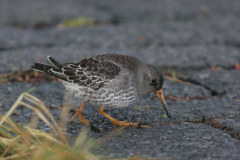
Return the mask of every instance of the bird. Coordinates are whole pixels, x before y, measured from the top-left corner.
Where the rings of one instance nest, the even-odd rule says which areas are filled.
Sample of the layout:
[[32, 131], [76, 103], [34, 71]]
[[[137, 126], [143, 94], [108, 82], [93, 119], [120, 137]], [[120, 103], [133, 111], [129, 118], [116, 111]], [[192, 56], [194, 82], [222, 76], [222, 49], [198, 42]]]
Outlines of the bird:
[[128, 107], [128, 106], [137, 102], [147, 97], [152, 92], [156, 94], [163, 106], [169, 118], [172, 116], [169, 114], [167, 106], [162, 90], [164, 79], [163, 75], [158, 68], [150, 64], [145, 63], [137, 58], [128, 55], [114, 54], [102, 54], [104, 55], [99, 55], [88, 57], [78, 61], [66, 63], [61, 63], [55, 60], [52, 56], [48, 56], [47, 58], [51, 65], [40, 63], [34, 63], [31, 68], [38, 71], [43, 72], [58, 78], [61, 79], [66, 89], [73, 91], [75, 97], [76, 97], [83, 101], [81, 107], [76, 110], [76, 114], [72, 117], [71, 122], [77, 115], [80, 122], [89, 125], [90, 121], [85, 119], [82, 114], [83, 109], [86, 102], [99, 107], [97, 111], [111, 121], [114, 125], [121, 126], [136, 126], [140, 123], [131, 123], [127, 121], [119, 121], [107, 114], [104, 110], [107, 109]]

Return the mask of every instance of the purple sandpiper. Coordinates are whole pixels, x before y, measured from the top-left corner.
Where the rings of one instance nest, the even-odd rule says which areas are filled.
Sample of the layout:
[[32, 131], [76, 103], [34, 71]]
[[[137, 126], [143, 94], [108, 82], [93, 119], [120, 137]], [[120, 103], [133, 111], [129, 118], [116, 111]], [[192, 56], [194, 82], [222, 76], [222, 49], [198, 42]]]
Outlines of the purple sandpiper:
[[50, 56], [48, 58], [52, 65], [50, 65], [39, 63], [33, 63], [32, 69], [39, 71], [45, 72], [53, 76], [61, 79], [66, 88], [73, 91], [75, 96], [84, 101], [71, 120], [78, 116], [80, 121], [81, 122], [89, 125], [90, 122], [83, 117], [82, 112], [85, 102], [87, 102], [99, 107], [98, 111], [116, 125], [121, 126], [138, 125], [138, 123], [130, 123], [126, 121], [118, 121], [107, 114], [104, 110], [106, 108], [123, 108], [135, 103], [147, 97], [151, 92], [155, 93], [161, 102], [167, 113], [167, 116], [170, 117], [162, 90], [162, 87], [164, 80], [163, 76], [159, 69], [149, 64], [147, 64], [136, 58], [127, 55], [110, 54], [100, 55], [89, 57], [79, 61], [61, 64]]

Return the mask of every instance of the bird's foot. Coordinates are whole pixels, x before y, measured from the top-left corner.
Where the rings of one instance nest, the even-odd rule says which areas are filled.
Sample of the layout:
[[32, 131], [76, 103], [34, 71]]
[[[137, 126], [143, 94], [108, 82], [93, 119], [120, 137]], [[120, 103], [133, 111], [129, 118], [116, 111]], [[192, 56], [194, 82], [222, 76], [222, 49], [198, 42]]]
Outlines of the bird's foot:
[[132, 126], [136, 127], [139, 126], [139, 123], [133, 123], [125, 121], [120, 121], [114, 120], [112, 121], [114, 125], [121, 126]]
[[91, 121], [85, 119], [82, 114], [78, 114], [79, 120], [81, 122], [85, 124], [89, 125]]
[[74, 111], [77, 111], [75, 115], [72, 117], [70, 121], [74, 121], [73, 120], [77, 115], [79, 117], [79, 121], [85, 124], [89, 125], [89, 124], [91, 121], [85, 119], [82, 114], [82, 110], [81, 109], [77, 109]]

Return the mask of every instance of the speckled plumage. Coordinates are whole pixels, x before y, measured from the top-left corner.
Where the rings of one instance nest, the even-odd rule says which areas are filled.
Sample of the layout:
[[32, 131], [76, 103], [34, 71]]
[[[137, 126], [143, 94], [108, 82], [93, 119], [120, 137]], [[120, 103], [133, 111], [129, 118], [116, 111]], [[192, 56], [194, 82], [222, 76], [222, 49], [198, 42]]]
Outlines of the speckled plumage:
[[120, 108], [129, 106], [131, 104], [135, 103], [144, 98], [152, 92], [156, 92], [158, 90], [162, 88], [163, 81], [163, 77], [161, 73], [158, 69], [151, 65], [145, 63], [133, 57], [125, 55], [109, 54], [104, 55], [100, 55], [86, 58], [80, 61], [62, 64], [58, 62], [49, 56], [48, 59], [52, 64], [54, 66], [39, 63], [35, 63], [35, 64], [32, 68], [39, 71], [43, 71], [58, 78], [62, 79], [64, 84], [66, 88], [74, 91], [74, 95], [83, 101], [85, 101], [94, 105], [104, 108]]

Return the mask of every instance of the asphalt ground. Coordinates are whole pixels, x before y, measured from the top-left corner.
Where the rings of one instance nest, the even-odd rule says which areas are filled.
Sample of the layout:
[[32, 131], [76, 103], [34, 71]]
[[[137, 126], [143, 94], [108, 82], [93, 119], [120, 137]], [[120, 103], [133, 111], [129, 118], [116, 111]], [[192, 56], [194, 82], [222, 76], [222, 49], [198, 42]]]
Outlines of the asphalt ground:
[[[110, 158], [121, 158], [134, 156], [171, 158], [176, 159], [239, 159], [240, 155], [240, 80], [240, 73], [238, 65], [240, 61], [240, 1], [236, 0], [192, 1], [183, 0], [147, 1], [142, 0], [138, 1], [56, 1], [8, 1], [0, 0], [0, 74], [11, 73], [18, 71], [27, 71], [34, 62], [48, 63], [46, 58], [49, 54], [61, 62], [70, 62], [94, 55], [112, 53], [131, 55], [160, 68], [165, 75], [163, 90], [172, 118], [164, 118], [165, 111], [157, 98], [152, 94], [146, 99], [141, 101], [137, 104], [121, 109], [114, 109], [105, 111], [118, 120], [128, 120], [141, 123], [142, 126], [148, 126], [152, 128], [125, 128], [120, 135], [116, 136], [99, 148], [93, 150], [94, 153], [106, 155]], [[65, 91], [63, 84], [52, 80], [48, 81], [15, 81], [0, 83], [0, 113], [6, 113], [21, 93], [35, 86], [37, 87], [30, 93], [42, 100], [56, 119], [60, 119], [61, 106]], [[83, 112], [85, 118], [91, 121], [90, 137], [98, 138], [120, 127], [115, 126], [108, 120], [97, 112], [98, 106], [86, 105]], [[25, 124], [29, 122], [32, 112], [21, 106], [11, 116], [16, 123]], [[72, 122], [68, 122], [67, 135], [73, 139], [77, 136], [80, 130], [84, 125], [77, 118]], [[91, 24], [75, 27], [63, 26], [64, 22], [69, 19], [80, 18], [91, 18]], [[82, 102], [74, 98], [69, 115], [69, 121], [76, 109]], [[38, 127], [47, 132], [51, 129], [41, 121]], [[168, 77], [182, 79], [179, 82]]]

